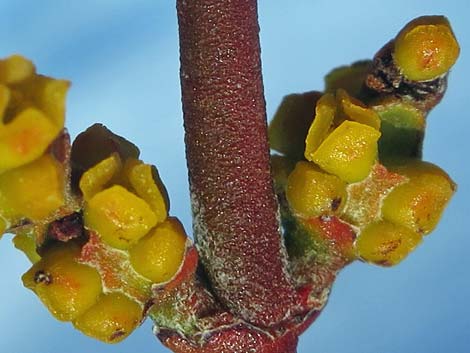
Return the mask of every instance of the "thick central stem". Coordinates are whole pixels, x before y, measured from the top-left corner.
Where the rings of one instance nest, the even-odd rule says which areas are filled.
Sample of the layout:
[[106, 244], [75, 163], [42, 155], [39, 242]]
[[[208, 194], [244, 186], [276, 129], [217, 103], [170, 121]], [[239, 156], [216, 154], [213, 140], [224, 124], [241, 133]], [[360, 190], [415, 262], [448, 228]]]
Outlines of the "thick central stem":
[[278, 323], [291, 314], [296, 301], [296, 294], [290, 282], [286, 269], [286, 255], [279, 230], [278, 207], [273, 189], [270, 171], [265, 108], [261, 69], [256, 0], [177, 0], [180, 36], [182, 94], [186, 137], [186, 147], [194, 220], [194, 233], [203, 263], [216, 294], [231, 311], [252, 323], [262, 326], [269, 326]]

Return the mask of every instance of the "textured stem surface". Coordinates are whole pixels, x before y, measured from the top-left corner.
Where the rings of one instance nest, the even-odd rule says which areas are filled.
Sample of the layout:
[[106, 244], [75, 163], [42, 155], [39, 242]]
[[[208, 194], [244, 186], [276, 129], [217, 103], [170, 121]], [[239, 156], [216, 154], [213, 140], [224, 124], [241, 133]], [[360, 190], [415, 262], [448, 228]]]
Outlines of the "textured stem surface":
[[235, 314], [256, 325], [267, 326], [278, 323], [291, 314], [297, 300], [295, 291], [290, 282], [286, 269], [286, 255], [279, 230], [278, 209], [270, 173], [265, 106], [262, 83], [256, 0], [177, 0], [180, 37], [182, 93], [186, 139], [186, 146], [194, 220], [194, 233], [203, 263], [216, 293], [224, 304]]

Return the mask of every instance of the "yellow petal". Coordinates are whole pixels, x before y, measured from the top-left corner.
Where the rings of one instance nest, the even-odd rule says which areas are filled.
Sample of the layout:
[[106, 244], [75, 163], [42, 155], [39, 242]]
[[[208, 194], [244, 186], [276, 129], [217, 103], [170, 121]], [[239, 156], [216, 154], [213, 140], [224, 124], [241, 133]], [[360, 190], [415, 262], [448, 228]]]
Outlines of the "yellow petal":
[[176, 218], [168, 218], [166, 221], [160, 224], [150, 233], [139, 241], [130, 251], [130, 257], [132, 265], [137, 272], [155, 283], [161, 283], [170, 280], [175, 274], [179, 268], [182, 262], [185, 250], [186, 236], [184, 229]]
[[316, 103], [321, 96], [321, 92], [307, 92], [302, 94], [292, 94], [285, 97], [282, 101], [269, 125], [268, 130], [270, 148], [295, 160], [300, 160], [304, 154], [305, 148], [305, 140], [308, 130], [311, 125], [315, 112], [315, 107]]
[[153, 166], [141, 163], [133, 166], [128, 172], [128, 178], [131, 185], [138, 195], [139, 196], [148, 203], [154, 212], [157, 218], [157, 224], [163, 221], [168, 217], [169, 199], [165, 188], [159, 177], [157, 169]]
[[137, 242], [141, 238], [157, 223], [157, 217], [148, 204], [143, 200], [119, 185], [115, 185], [94, 195], [85, 206], [84, 217], [86, 227], [97, 232], [102, 237], [103, 241], [109, 245], [119, 249], [127, 249]]
[[85, 172], [80, 179], [79, 186], [81, 190], [86, 201], [90, 200], [95, 194], [103, 190], [107, 183], [118, 173], [121, 168], [121, 161], [117, 153], [113, 153], [111, 156], [103, 160]]
[[49, 155], [44, 155], [33, 162], [6, 172], [0, 175], [0, 213], [3, 213], [13, 218], [27, 218], [33, 220], [40, 220], [50, 215], [57, 209], [64, 204], [64, 177], [62, 167]]
[[85, 334], [89, 336], [107, 343], [116, 343], [121, 341], [129, 335], [140, 323], [142, 316], [142, 308], [135, 302], [124, 295], [119, 293], [114, 292], [101, 296], [95, 305], [73, 322], [74, 326]]
[[313, 153], [315, 152], [327, 135], [333, 122], [336, 111], [336, 102], [334, 96], [331, 94], [325, 94], [318, 100], [315, 110], [315, 117], [309, 129], [305, 142], [305, 158], [311, 162]]
[[380, 136], [380, 132], [370, 126], [351, 121], [344, 121], [341, 125], [332, 132], [322, 143], [312, 156], [312, 160], [327, 172], [336, 175], [346, 182], [351, 183], [359, 181], [365, 178], [370, 172], [372, 167], [376, 161], [377, 155], [377, 141]]
[[340, 110], [342, 114], [346, 115], [346, 118], [357, 122], [363, 124], [370, 126], [380, 131], [381, 121], [379, 115], [372, 109], [366, 107], [363, 103], [356, 99], [348, 95], [348, 93], [343, 89], [338, 89], [336, 94], [336, 98], [339, 104]]

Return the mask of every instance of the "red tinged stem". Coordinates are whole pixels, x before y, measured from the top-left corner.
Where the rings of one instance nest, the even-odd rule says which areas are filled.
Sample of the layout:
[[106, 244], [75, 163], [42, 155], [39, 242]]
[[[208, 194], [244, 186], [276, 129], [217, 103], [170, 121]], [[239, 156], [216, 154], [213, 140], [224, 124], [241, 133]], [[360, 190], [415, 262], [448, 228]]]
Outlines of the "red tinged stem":
[[281, 238], [277, 204], [270, 172], [265, 105], [261, 69], [256, 0], [177, 0], [180, 42], [182, 99], [183, 103], [186, 148], [194, 221], [194, 233], [201, 259], [217, 296], [234, 314], [258, 326], [270, 326], [281, 322], [295, 312], [298, 299], [287, 272], [287, 255]]
[[207, 340], [204, 346], [193, 345], [182, 337], [172, 332], [168, 336], [162, 335], [160, 338], [163, 343], [174, 352], [179, 353], [244, 353], [248, 352], [259, 353], [296, 353], [298, 338], [297, 334], [293, 332], [289, 332], [284, 335], [274, 339], [263, 332], [247, 327], [243, 324], [213, 333]]

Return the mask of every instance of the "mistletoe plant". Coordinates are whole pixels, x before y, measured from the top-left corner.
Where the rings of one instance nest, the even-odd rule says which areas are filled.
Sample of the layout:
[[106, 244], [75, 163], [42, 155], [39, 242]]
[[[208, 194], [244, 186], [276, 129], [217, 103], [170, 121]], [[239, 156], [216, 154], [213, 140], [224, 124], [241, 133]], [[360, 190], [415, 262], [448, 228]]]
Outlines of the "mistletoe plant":
[[337, 272], [356, 259], [382, 266], [394, 266], [406, 257], [435, 227], [456, 186], [440, 167], [420, 159], [427, 115], [445, 94], [448, 72], [458, 57], [459, 47], [446, 17], [426, 16], [411, 21], [372, 59], [336, 69], [326, 75], [324, 91], [287, 95], [267, 129], [261, 70], [256, 0], [177, 1], [181, 54], [181, 82], [195, 244], [187, 235], [178, 219], [169, 215], [170, 201], [156, 168], [140, 160], [138, 147], [97, 123], [71, 141], [64, 127], [66, 94], [70, 83], [37, 74], [32, 62], [16, 54], [0, 61], [0, 233], [14, 232], [13, 244], [27, 255], [33, 264], [23, 276], [24, 285], [35, 293], [56, 319], [69, 322], [85, 334], [111, 344], [123, 340], [148, 316], [154, 321], [157, 338], [174, 352], [295, 352], [299, 335], [314, 321], [325, 305]]

